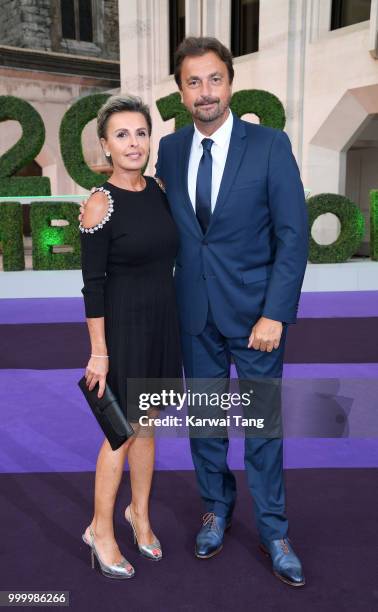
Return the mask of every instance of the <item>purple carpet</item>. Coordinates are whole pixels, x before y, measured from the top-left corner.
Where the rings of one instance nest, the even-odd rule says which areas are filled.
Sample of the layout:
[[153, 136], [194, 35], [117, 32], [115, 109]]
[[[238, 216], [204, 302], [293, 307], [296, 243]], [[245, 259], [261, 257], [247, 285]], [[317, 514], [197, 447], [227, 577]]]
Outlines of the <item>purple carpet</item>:
[[[40, 323], [77, 322], [85, 321], [84, 307], [82, 297], [76, 298], [33, 298], [11, 299], [0, 299], [0, 323], [7, 324]], [[306, 292], [301, 294], [298, 312], [299, 318], [363, 317], [378, 317], [378, 291], [351, 291], [349, 292]]]
[[[285, 464], [286, 468], [317, 467], [378, 467], [377, 449], [378, 431], [376, 404], [378, 373], [378, 352], [376, 340], [378, 291], [322, 293], [302, 293], [299, 323], [289, 328], [284, 374], [286, 382], [284, 398], [285, 436]], [[30, 299], [0, 300], [0, 329], [2, 344], [0, 355], [1, 413], [9, 415], [1, 435], [0, 472], [77, 471], [93, 470], [102, 434], [89, 412], [76, 383], [81, 376], [88, 356], [88, 338], [84, 321], [82, 298]], [[192, 463], [186, 438], [159, 436], [157, 442], [157, 469], [192, 469]], [[243, 439], [231, 438], [230, 463], [236, 469], [243, 468]], [[319, 428], [313, 421], [314, 414], [327, 424]]]
[[[156, 564], [140, 557], [132, 543], [131, 533], [121, 514], [130, 497], [129, 475], [125, 472], [116, 505], [115, 532], [122, 551], [136, 568], [136, 577], [126, 582], [109, 581], [90, 568], [90, 552], [80, 538], [91, 517], [96, 457], [103, 437], [77, 386], [89, 353], [82, 298], [0, 300], [0, 412], [3, 421], [0, 436], [0, 523], [3, 527], [1, 546], [1, 590], [64, 590], [70, 592], [70, 608], [76, 612], [114, 610], [200, 612], [244, 612], [248, 610], [271, 612], [372, 612], [378, 609], [377, 563], [378, 451], [378, 292], [302, 293], [298, 325], [290, 327], [284, 368], [285, 476], [291, 541], [303, 563], [307, 584], [303, 589], [293, 589], [273, 577], [269, 562], [259, 551], [252, 504], [243, 469], [243, 438], [230, 437], [229, 464], [236, 472], [238, 495], [231, 531], [226, 535], [223, 551], [211, 560], [199, 561], [193, 555], [194, 540], [204, 510], [197, 490], [187, 437], [157, 436], [157, 457], [151, 504], [151, 522], [163, 545], [164, 559]], [[327, 435], [319, 436], [319, 421]]]
[[[377, 365], [318, 364], [311, 375], [309, 365], [288, 365], [284, 368], [284, 413], [286, 417], [285, 468], [320, 467], [378, 467], [378, 412], [374, 408], [378, 392]], [[82, 370], [0, 370], [0, 412], [7, 415], [2, 424], [0, 452], [0, 472], [61, 472], [94, 470], [98, 450], [102, 440], [102, 434], [77, 386]], [[175, 433], [163, 429], [157, 436], [157, 469], [184, 470], [193, 469], [186, 430]], [[233, 435], [229, 451], [230, 465], [236, 469], [243, 469], [243, 438]], [[325, 406], [326, 413], [323, 417], [323, 429], [313, 431], [310, 427], [312, 415], [316, 409], [319, 413], [319, 396], [321, 408]]]
[[302, 561], [307, 583], [302, 589], [294, 589], [280, 582], [272, 575], [269, 562], [259, 551], [251, 500], [244, 473], [236, 472], [238, 496], [231, 529], [226, 535], [222, 552], [210, 560], [197, 560], [193, 553], [195, 535], [198, 531], [203, 510], [197, 491], [193, 472], [159, 472], [155, 474], [151, 505], [151, 523], [162, 543], [164, 558], [155, 564], [141, 557], [133, 545], [130, 528], [123, 520], [122, 513], [130, 498], [129, 478], [126, 473], [120, 488], [115, 515], [115, 532], [122, 552], [135, 567], [136, 577], [125, 582], [108, 580], [90, 568], [90, 552], [80, 537], [91, 517], [94, 479], [93, 473], [15, 474], [0, 475], [0, 491], [4, 491], [0, 506], [0, 523], [7, 530], [2, 539], [1, 590], [65, 590], [70, 592], [70, 608], [76, 612], [112, 610], [137, 612], [164, 611], [244, 612], [248, 610], [284, 612], [372, 612], [378, 608], [377, 565], [378, 534], [376, 520], [378, 502], [377, 469], [311, 469], [286, 471], [287, 510], [290, 521], [289, 537]]
[[[289, 328], [284, 374], [287, 381], [285, 460], [285, 468], [318, 467], [378, 467], [378, 430], [376, 404], [378, 377], [378, 346], [376, 340], [378, 328], [378, 292], [302, 293], [298, 324]], [[52, 472], [90, 471], [94, 469], [102, 434], [89, 412], [76, 383], [81, 376], [88, 356], [88, 340], [81, 297], [57, 299], [24, 299], [0, 300], [0, 382], [2, 390], [0, 411], [8, 416], [1, 435], [0, 472]], [[180, 437], [161, 437], [157, 438], [157, 469], [193, 469], [187, 439]], [[243, 439], [231, 438], [230, 451], [230, 465], [236, 469], [243, 469]], [[321, 408], [324, 427], [316, 428], [310, 420]]]
[[[285, 363], [378, 363], [378, 317], [367, 318], [353, 317], [342, 318], [300, 319], [296, 325], [289, 326], [285, 351]], [[2, 352], [0, 358], [0, 368], [41, 369], [76, 368], [84, 367], [88, 359], [89, 343], [86, 323], [65, 323], [1, 324], [0, 331]]]

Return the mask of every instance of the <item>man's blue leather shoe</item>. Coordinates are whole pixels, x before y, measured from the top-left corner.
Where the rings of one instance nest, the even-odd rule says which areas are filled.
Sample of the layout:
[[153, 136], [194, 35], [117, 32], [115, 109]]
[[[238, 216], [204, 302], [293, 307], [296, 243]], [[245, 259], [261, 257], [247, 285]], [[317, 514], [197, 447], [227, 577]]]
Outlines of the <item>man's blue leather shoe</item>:
[[225, 530], [229, 529], [231, 525], [231, 521], [225, 518], [217, 516], [212, 512], [208, 512], [203, 517], [203, 525], [196, 538], [195, 551], [196, 557], [203, 559], [209, 558], [215, 555], [221, 551], [223, 547], [223, 539]]
[[284, 582], [294, 587], [302, 586], [305, 584], [305, 580], [300, 560], [295, 553], [288, 538], [283, 538], [264, 542], [260, 544], [260, 548], [264, 554], [271, 557], [272, 563], [272, 569], [275, 576]]

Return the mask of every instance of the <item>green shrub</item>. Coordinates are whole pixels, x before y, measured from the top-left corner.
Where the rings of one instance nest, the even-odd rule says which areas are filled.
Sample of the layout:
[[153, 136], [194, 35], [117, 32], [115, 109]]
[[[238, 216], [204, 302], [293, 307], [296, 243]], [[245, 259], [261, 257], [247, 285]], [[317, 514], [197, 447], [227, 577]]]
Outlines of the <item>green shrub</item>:
[[84, 128], [90, 121], [96, 117], [100, 108], [110, 96], [106, 94], [101, 93], [89, 95], [80, 99], [71, 106], [66, 112], [61, 122], [59, 135], [62, 158], [68, 173], [75, 182], [85, 189], [91, 189], [92, 187], [101, 185], [107, 180], [108, 176], [104, 174], [93, 172], [85, 162], [82, 145], [82, 133]]
[[378, 190], [371, 190], [370, 193], [370, 256], [372, 260], [378, 261]]
[[[314, 263], [335, 263], [344, 262], [354, 254], [358, 248], [363, 238], [365, 226], [364, 218], [357, 205], [344, 196], [330, 193], [323, 193], [311, 197], [307, 200], [309, 212], [310, 247], [309, 260]], [[331, 245], [320, 245], [311, 237], [311, 229], [315, 220], [321, 215], [331, 213], [337, 216], [341, 224], [341, 230], [337, 239]]]
[[13, 175], [33, 161], [40, 151], [44, 143], [45, 137], [45, 129], [43, 121], [39, 113], [26, 101], [13, 96], [0, 96], [0, 122], [11, 120], [18, 121], [22, 128], [22, 135], [18, 142], [0, 157], [0, 196], [20, 196], [51, 195], [50, 179], [46, 177], [14, 177]]
[[[274, 95], [269, 92], [262, 90], [242, 90], [233, 94], [231, 101], [230, 108], [238, 117], [242, 117], [246, 113], [255, 113], [260, 119], [261, 124], [280, 129], [283, 129], [285, 125], [285, 113], [284, 108], [280, 100]], [[177, 92], [156, 100], [156, 104], [161, 116], [164, 121], [175, 119], [175, 131], [183, 127], [192, 123], [192, 118], [190, 114], [182, 103], [180, 94]]]
[[192, 117], [181, 102], [181, 95], [177, 92], [156, 100], [156, 105], [163, 120], [166, 121], [171, 119], [175, 119], [175, 131], [176, 131], [192, 123]]
[[3, 254], [3, 271], [17, 271], [24, 270], [25, 266], [23, 242], [23, 224], [22, 205], [18, 202], [2, 202], [0, 205], [0, 238]]
[[[58, 202], [54, 203], [38, 202], [31, 203], [30, 216], [33, 246], [33, 270], [48, 270], [81, 269], [80, 235], [78, 227], [78, 205], [73, 202]], [[67, 245], [73, 247], [73, 253], [53, 253], [53, 245]], [[69, 222], [68, 226], [58, 227], [51, 226], [51, 219], [63, 219]]]
[[268, 126], [283, 130], [286, 122], [284, 107], [279, 99], [273, 94], [267, 91], [261, 90], [241, 90], [233, 94], [230, 106], [231, 109], [239, 118], [248, 113], [252, 113], [258, 116], [262, 125]]

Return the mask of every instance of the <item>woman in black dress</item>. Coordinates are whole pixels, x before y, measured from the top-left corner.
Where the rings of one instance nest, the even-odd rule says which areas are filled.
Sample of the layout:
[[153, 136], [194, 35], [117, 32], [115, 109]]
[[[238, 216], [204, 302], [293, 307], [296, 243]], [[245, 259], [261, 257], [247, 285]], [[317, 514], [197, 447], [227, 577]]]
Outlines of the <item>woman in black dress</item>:
[[[163, 189], [153, 178], [142, 175], [141, 171], [148, 159], [151, 122], [149, 111], [139, 98], [112, 96], [99, 111], [97, 124], [99, 137], [106, 156], [114, 168], [108, 181], [92, 192], [80, 222], [84, 303], [91, 344], [91, 354], [86, 370], [86, 381], [90, 390], [99, 382], [98, 396], [102, 396], [106, 380], [116, 396], [129, 421], [138, 423], [137, 409], [127, 396], [127, 379], [160, 379], [162, 388], [164, 379], [176, 379], [182, 376], [178, 323], [173, 282], [173, 266], [178, 247], [178, 236]], [[127, 456], [130, 469], [132, 499], [125, 511], [125, 518], [131, 526], [140, 552], [149, 559], [160, 560], [162, 556], [161, 545], [149, 526], [148, 507], [154, 461], [154, 437], [139, 435], [131, 438], [115, 452], [105, 438], [99, 453], [96, 469], [94, 517], [82, 537], [91, 548], [92, 566], [96, 556], [103, 574], [110, 577], [127, 578], [134, 576], [134, 569], [121, 553], [114, 537], [113, 514], [115, 501]]]

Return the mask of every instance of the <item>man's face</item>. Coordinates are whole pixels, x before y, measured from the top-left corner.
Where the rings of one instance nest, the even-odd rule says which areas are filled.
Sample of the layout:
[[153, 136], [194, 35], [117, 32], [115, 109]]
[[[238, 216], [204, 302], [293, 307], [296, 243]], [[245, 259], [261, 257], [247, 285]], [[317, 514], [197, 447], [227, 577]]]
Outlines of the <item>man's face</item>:
[[194, 118], [204, 123], [210, 123], [225, 115], [229, 106], [232, 93], [232, 90], [226, 64], [212, 51], [200, 56], [193, 57], [189, 56], [183, 60], [181, 68], [181, 89], [184, 105]]

